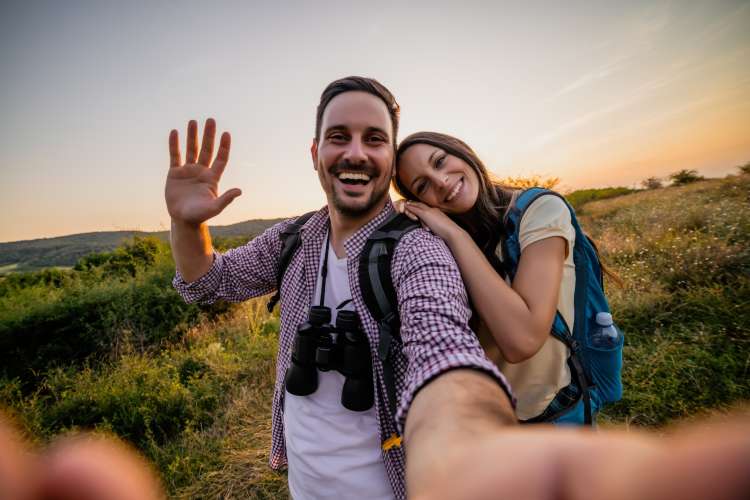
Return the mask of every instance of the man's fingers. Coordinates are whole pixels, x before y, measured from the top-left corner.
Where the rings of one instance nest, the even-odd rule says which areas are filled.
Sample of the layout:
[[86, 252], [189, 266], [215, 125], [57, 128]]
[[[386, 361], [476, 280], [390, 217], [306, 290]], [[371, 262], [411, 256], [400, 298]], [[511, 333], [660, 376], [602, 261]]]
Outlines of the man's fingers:
[[214, 143], [216, 128], [215, 120], [208, 118], [205, 124], [202, 145], [198, 162], [201, 165], [208, 167], [213, 153]]
[[231, 147], [231, 137], [228, 132], [224, 132], [221, 136], [219, 150], [211, 168], [220, 177], [223, 173], [228, 161]]
[[241, 190], [237, 188], [234, 188], [229, 190], [216, 199], [215, 203], [217, 204], [218, 212], [220, 212], [230, 204], [234, 199], [242, 194]]
[[165, 497], [159, 480], [145, 460], [132, 449], [121, 443], [101, 438], [87, 436], [83, 437], [63, 439], [50, 449], [42, 464], [43, 473], [39, 479], [39, 498], [72, 499], [97, 499], [104, 498], [116, 500], [159, 500]]
[[186, 164], [192, 164], [196, 162], [198, 150], [197, 141], [197, 122], [194, 120], [190, 120], [188, 124], [187, 134], [186, 157]]
[[179, 144], [178, 131], [174, 129], [170, 132], [169, 139], [170, 167], [175, 167], [179, 166], [181, 161], [179, 148]]
[[34, 466], [34, 457], [30, 452], [12, 424], [4, 418], [4, 415], [0, 414], [0, 498], [5, 499], [36, 498], [32, 493], [34, 489], [33, 479], [37, 472]]

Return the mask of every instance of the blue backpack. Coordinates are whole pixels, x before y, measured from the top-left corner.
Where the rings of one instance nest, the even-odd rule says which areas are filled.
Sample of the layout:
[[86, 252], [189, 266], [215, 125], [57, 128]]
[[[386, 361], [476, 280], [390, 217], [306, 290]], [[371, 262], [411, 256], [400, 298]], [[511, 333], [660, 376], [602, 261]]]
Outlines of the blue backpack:
[[545, 195], [556, 195], [564, 201], [570, 212], [572, 225], [575, 231], [575, 244], [572, 250], [576, 277], [574, 297], [574, 327], [572, 333], [558, 310], [552, 326], [551, 334], [564, 343], [570, 350], [569, 364], [571, 371], [571, 384], [560, 390], [550, 406], [540, 415], [524, 422], [530, 423], [558, 421], [564, 415], [571, 412], [582, 399], [584, 424], [591, 425], [593, 414], [607, 404], [620, 400], [622, 396], [622, 385], [621, 381], [623, 334], [615, 325], [617, 336], [615, 341], [603, 347], [595, 345], [592, 338], [596, 330], [601, 328], [596, 321], [597, 314], [611, 312], [604, 293], [602, 271], [597, 249], [592, 241], [581, 231], [573, 208], [560, 194], [541, 188], [531, 188], [521, 192], [503, 220], [507, 236], [503, 243], [503, 264], [512, 283], [521, 255], [519, 239], [520, 224], [526, 209], [539, 197]]

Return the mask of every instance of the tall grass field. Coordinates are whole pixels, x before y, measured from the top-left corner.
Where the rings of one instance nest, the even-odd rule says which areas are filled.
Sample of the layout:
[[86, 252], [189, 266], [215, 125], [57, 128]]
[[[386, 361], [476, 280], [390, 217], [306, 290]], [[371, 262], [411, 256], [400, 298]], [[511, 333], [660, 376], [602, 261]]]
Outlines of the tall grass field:
[[[270, 404], [273, 388], [278, 315], [267, 313], [263, 299], [236, 305], [218, 304], [208, 307], [184, 304], [171, 287], [174, 267], [167, 244], [157, 239], [137, 238], [115, 250], [85, 257], [73, 268], [8, 274], [0, 279], [0, 404], [32, 443], [41, 446], [66, 433], [88, 430], [114, 435], [138, 448], [153, 464], [172, 498], [277, 498], [287, 496], [285, 475], [272, 472], [267, 465], [270, 442]], [[605, 410], [598, 420], [606, 427], [661, 429], [675, 420], [725, 412], [750, 399], [750, 174], [644, 191], [623, 190], [580, 194], [574, 200], [584, 229], [597, 243], [605, 263], [619, 276], [624, 284], [605, 283], [615, 319], [625, 332], [623, 400]]]

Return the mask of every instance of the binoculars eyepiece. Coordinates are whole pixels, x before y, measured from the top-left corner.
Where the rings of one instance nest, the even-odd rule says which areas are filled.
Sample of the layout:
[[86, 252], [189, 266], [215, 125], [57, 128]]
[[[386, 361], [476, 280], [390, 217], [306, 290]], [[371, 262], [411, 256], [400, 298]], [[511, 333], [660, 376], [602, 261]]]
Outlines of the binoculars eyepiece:
[[329, 308], [324, 306], [312, 306], [307, 321], [298, 327], [294, 342], [291, 362], [285, 377], [286, 390], [293, 395], [307, 396], [315, 392], [318, 386], [318, 370], [325, 371], [335, 369], [345, 376], [341, 399], [342, 406], [352, 411], [366, 411], [374, 405], [374, 393], [372, 375], [372, 362], [368, 340], [361, 328], [357, 312], [344, 310], [338, 312], [335, 327], [330, 324], [331, 312]]

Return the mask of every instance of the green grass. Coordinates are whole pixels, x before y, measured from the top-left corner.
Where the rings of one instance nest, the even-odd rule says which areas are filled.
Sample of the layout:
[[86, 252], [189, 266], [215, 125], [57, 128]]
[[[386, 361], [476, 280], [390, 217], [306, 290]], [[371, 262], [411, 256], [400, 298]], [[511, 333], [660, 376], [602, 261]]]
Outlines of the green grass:
[[746, 202], [750, 188], [750, 176], [745, 175], [637, 193], [585, 205], [584, 227], [598, 243], [604, 258], [625, 282], [623, 290], [612, 285], [607, 289], [614, 315], [626, 334], [623, 401], [605, 411], [605, 421], [648, 426], [661, 426], [675, 419], [692, 417], [697, 414], [730, 408], [739, 401], [750, 399], [750, 237], [750, 205]]
[[55, 368], [47, 371], [43, 382], [33, 392], [24, 391], [18, 380], [0, 379], [0, 399], [31, 441], [42, 444], [63, 433], [90, 430], [116, 436], [136, 446], [159, 470], [170, 496], [177, 498], [275, 498], [287, 496], [285, 476], [270, 470], [267, 465], [270, 436], [270, 401], [272, 394], [278, 318], [268, 314], [261, 300], [247, 302], [215, 322], [206, 319], [191, 327], [181, 342], [154, 354], [125, 353], [112, 362], [90, 364], [81, 368]]
[[611, 187], [607, 188], [601, 188], [577, 190], [567, 194], [565, 196], [568, 201], [576, 210], [580, 210], [584, 204], [597, 200], [613, 198], [634, 192], [636, 190], [624, 187]]
[[[133, 243], [123, 250], [84, 260], [78, 270], [41, 272], [0, 279], [0, 342], [11, 341], [36, 364], [33, 378], [21, 372], [0, 377], [0, 399], [31, 441], [42, 444], [61, 434], [87, 429], [112, 434], [135, 444], [158, 468], [171, 498], [282, 498], [288, 495], [285, 476], [267, 468], [270, 439], [270, 409], [275, 375], [278, 317], [266, 313], [263, 299], [213, 310], [183, 309], [168, 282], [173, 270], [166, 247]], [[661, 428], [676, 420], [725, 411], [750, 399], [750, 206], [750, 175], [627, 194], [589, 202], [579, 209], [584, 229], [596, 239], [605, 260], [626, 283], [622, 289], [609, 282], [607, 289], [616, 321], [625, 331], [624, 400], [606, 409], [600, 419], [606, 426]], [[75, 339], [89, 339], [97, 348], [82, 359], [61, 362], [60, 353]], [[25, 351], [17, 335], [24, 330], [30, 338], [46, 338], [40, 349]]]

